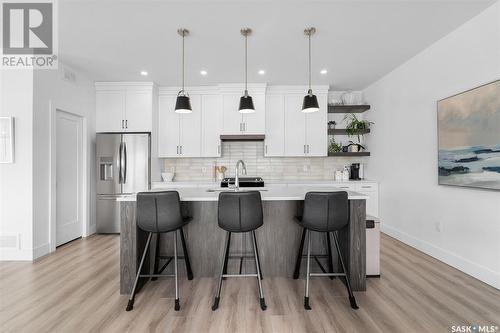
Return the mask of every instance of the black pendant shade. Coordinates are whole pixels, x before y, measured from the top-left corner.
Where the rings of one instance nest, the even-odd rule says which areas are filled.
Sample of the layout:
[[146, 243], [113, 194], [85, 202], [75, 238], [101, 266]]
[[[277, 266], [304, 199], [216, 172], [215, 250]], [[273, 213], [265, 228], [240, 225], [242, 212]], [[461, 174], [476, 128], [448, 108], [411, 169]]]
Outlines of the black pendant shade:
[[253, 113], [255, 110], [252, 97], [248, 95], [245, 95], [240, 98], [239, 108], [239, 112], [242, 113]]
[[312, 90], [309, 90], [308, 94], [304, 97], [303, 102], [302, 108], [302, 112], [307, 113], [309, 113], [319, 111], [319, 106], [318, 101], [316, 95], [312, 94]]
[[178, 95], [177, 98], [175, 106], [175, 112], [178, 113], [191, 113], [192, 111], [190, 100], [189, 96], [182, 95]]

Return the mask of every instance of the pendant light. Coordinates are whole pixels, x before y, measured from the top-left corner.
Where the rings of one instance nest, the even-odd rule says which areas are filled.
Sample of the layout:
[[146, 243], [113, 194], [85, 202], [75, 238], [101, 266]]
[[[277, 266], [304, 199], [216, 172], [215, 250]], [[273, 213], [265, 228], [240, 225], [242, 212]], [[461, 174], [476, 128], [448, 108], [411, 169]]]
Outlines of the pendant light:
[[302, 112], [306, 113], [310, 113], [319, 111], [319, 106], [317, 98], [312, 92], [311, 81], [311, 37], [316, 31], [315, 27], [305, 28], [304, 33], [308, 37], [309, 51], [308, 56], [309, 84], [309, 88], [307, 94], [303, 99]]
[[245, 87], [244, 94], [240, 99], [239, 108], [239, 112], [242, 113], [251, 113], [255, 112], [255, 110], [253, 102], [252, 97], [248, 95], [247, 82], [247, 39], [250, 34], [251, 34], [252, 30], [249, 28], [243, 28], [240, 32], [245, 38]]
[[191, 113], [192, 111], [189, 95], [185, 90], [185, 64], [184, 40], [187, 35], [189, 35], [189, 30], [182, 28], [177, 30], [178, 34], [182, 37], [182, 88], [179, 92], [177, 96], [175, 107], [175, 113]]

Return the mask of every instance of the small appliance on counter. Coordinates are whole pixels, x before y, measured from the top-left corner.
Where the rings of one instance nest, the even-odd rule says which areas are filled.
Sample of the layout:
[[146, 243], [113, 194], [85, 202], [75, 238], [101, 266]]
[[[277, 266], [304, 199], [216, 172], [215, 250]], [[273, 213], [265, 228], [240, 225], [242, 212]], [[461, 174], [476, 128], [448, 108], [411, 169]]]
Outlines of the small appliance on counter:
[[[260, 177], [240, 177], [239, 180], [239, 186], [242, 187], [264, 187], [264, 180]], [[221, 187], [227, 187], [235, 185], [235, 180], [234, 176], [229, 178], [224, 178], [221, 182]]]
[[350, 175], [349, 179], [352, 180], [362, 180], [363, 178], [363, 165], [359, 163], [352, 163], [350, 167]]

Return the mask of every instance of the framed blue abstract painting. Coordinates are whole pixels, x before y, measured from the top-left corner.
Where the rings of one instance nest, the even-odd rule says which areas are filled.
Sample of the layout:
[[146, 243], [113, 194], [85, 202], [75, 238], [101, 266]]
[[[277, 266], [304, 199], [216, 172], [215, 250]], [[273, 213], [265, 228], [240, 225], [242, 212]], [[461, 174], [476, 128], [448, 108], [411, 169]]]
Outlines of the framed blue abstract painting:
[[437, 102], [438, 136], [438, 172], [439, 184], [471, 187], [500, 190], [500, 80], [495, 81], [441, 100]]

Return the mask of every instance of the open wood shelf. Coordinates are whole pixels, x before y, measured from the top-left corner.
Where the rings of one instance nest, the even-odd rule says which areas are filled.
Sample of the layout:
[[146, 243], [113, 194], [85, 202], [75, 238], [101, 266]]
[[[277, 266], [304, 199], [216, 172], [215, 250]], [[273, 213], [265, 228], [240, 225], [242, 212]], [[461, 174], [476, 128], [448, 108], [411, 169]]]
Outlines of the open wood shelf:
[[328, 155], [329, 156], [342, 157], [355, 157], [370, 156], [370, 152], [363, 151], [365, 152], [337, 152], [333, 153], [329, 152]]
[[[347, 130], [345, 129], [328, 129], [328, 134], [331, 135], [347, 135]], [[364, 130], [359, 130], [359, 132], [357, 132], [361, 135], [362, 134], [366, 134], [370, 133], [370, 129], [362, 129]]]
[[361, 113], [366, 111], [370, 109], [370, 105], [328, 105], [328, 113]]

